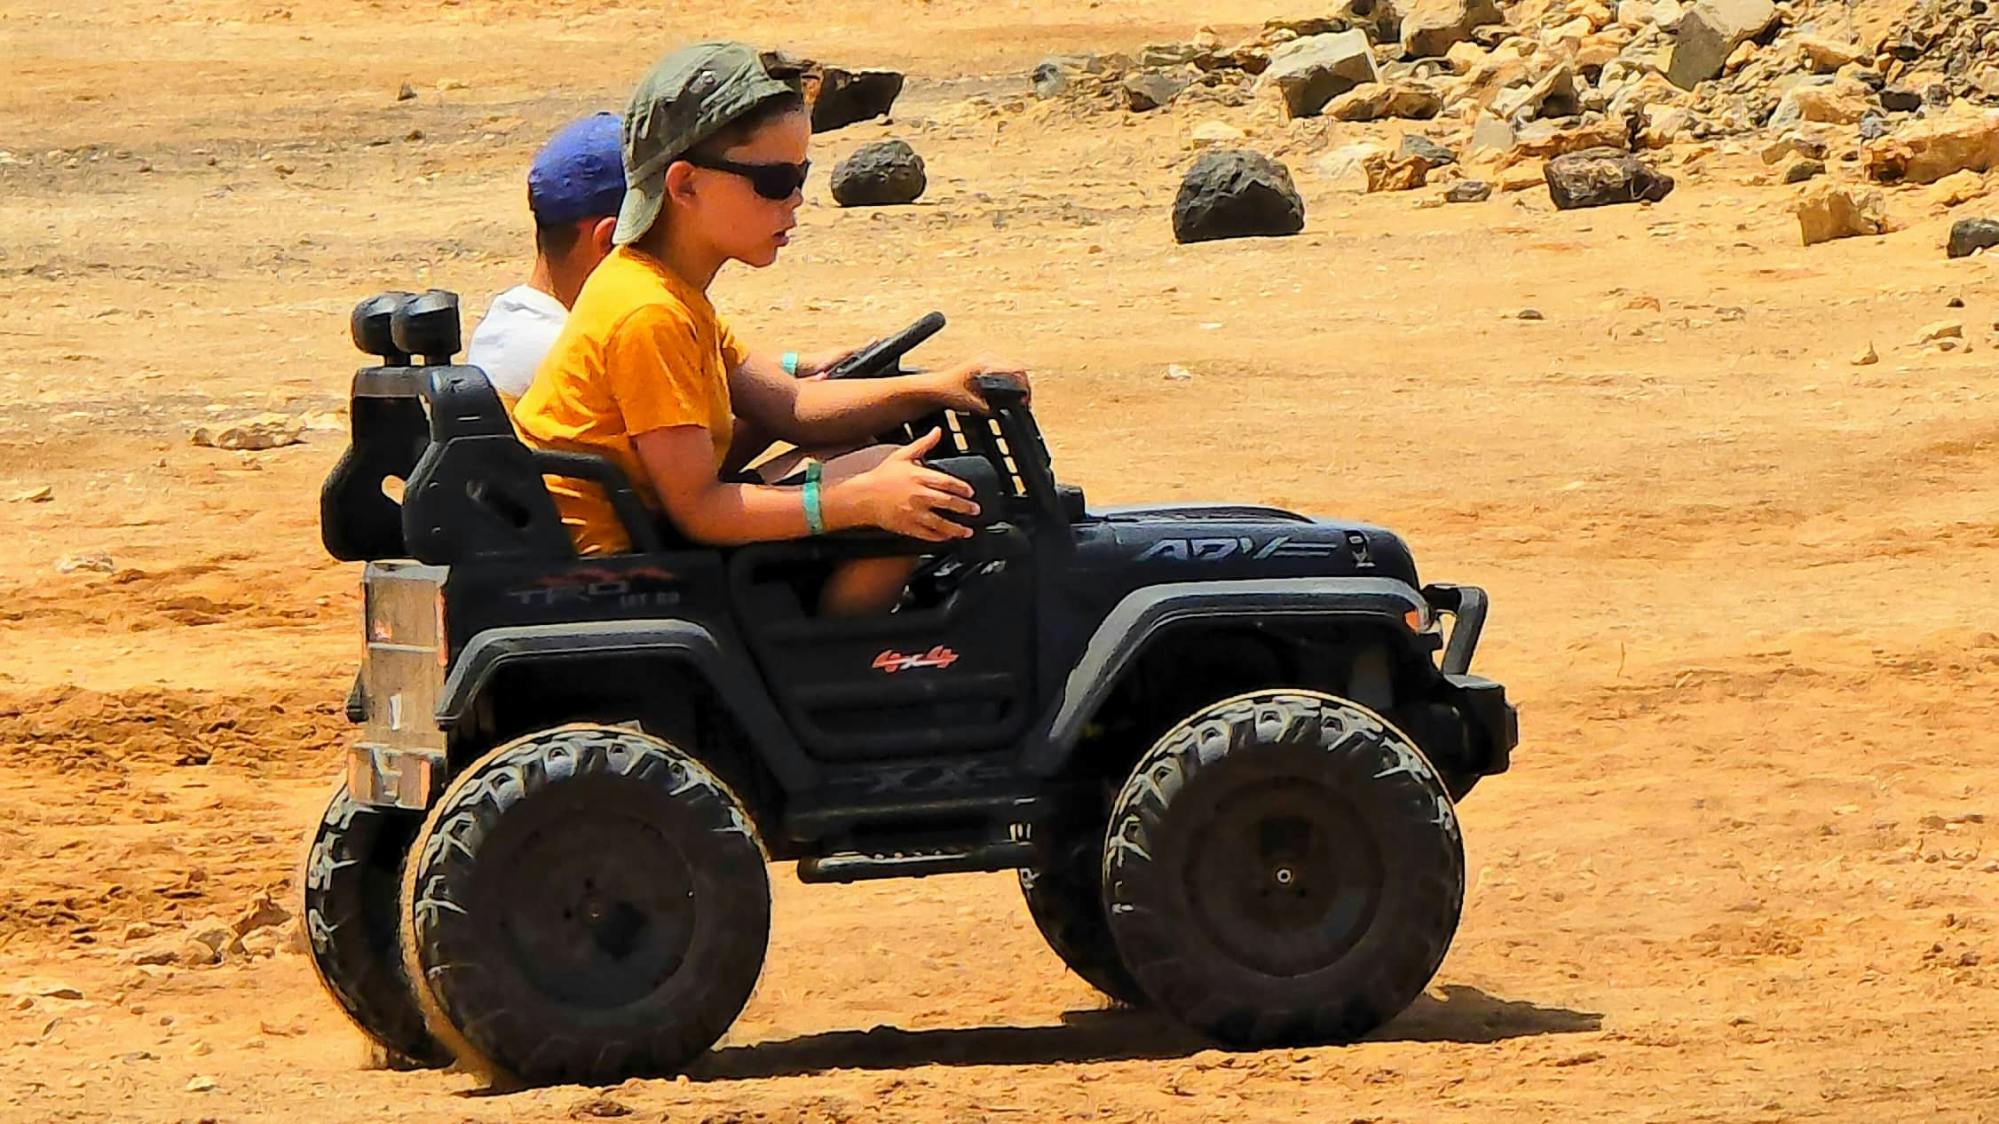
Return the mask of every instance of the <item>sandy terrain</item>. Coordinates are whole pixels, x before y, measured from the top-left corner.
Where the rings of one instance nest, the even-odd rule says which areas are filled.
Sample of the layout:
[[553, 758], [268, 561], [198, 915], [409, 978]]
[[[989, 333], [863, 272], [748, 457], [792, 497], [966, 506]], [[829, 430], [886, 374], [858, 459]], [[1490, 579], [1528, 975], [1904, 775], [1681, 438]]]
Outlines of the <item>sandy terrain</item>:
[[[1999, 1118], [1999, 618], [1988, 589], [1999, 568], [1999, 257], [1944, 261], [1945, 210], [1897, 192], [1908, 230], [1805, 249], [1762, 166], [1718, 153], [1662, 205], [1557, 214], [1540, 191], [1419, 209], [1424, 194], [1338, 196], [1300, 167], [1310, 222], [1297, 239], [1176, 248], [1166, 214], [1193, 125], [1224, 116], [1266, 148], [1300, 141], [1267, 110], [1192, 106], [1139, 118], [1006, 103], [1040, 54], [1244, 29], [1286, 5], [1136, 0], [628, 5], [332, 3], [0, 4], [0, 674], [0, 1119], [501, 1120], [620, 1115], [647, 1120], [1906, 1120]], [[1485, 783], [1461, 810], [1479, 883], [1431, 996], [1363, 1045], [1231, 1056], [1100, 1002], [1041, 945], [1008, 874], [810, 890], [778, 871], [775, 933], [761, 990], [723, 1048], [682, 1079], [484, 1096], [470, 1076], [362, 1069], [360, 1044], [294, 952], [146, 972], [131, 953], [210, 915], [231, 921], [265, 891], [289, 904], [300, 839], [337, 774], [346, 727], [337, 710], [357, 651], [355, 574], [319, 548], [315, 489], [342, 445], [349, 304], [383, 287], [450, 286], [476, 311], [525, 267], [524, 162], [553, 125], [623, 94], [665, 45], [719, 33], [913, 74], [898, 120], [824, 136], [821, 164], [871, 138], [905, 136], [931, 161], [932, 193], [912, 209], [839, 212], [816, 180], [799, 241], [776, 270], [726, 275], [719, 297], [745, 335], [801, 348], [858, 340], [938, 306], [954, 317], [936, 352], [1005, 351], [1033, 364], [1058, 471], [1101, 501], [1233, 497], [1358, 516], [1403, 530], [1430, 578], [1483, 583], [1497, 604], [1480, 664], [1520, 702], [1524, 737], [1513, 774]], [[190, 446], [188, 428], [270, 410], [314, 420], [305, 445], [243, 455]], [[1972, 347], [1947, 355], [1912, 344], [1924, 323], [1960, 319]], [[108, 554], [112, 571], [58, 573], [62, 558]]]

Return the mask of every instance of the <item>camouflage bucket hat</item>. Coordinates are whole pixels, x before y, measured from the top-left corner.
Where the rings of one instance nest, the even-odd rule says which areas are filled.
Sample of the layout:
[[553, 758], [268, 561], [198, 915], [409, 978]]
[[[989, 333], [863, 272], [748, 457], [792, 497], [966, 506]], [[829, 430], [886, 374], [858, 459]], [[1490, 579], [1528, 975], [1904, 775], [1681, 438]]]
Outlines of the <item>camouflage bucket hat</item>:
[[738, 118], [772, 98], [795, 93], [794, 87], [769, 75], [756, 51], [743, 43], [707, 42], [679, 49], [657, 62], [640, 82], [627, 107], [623, 123], [622, 150], [627, 187], [614, 233], [614, 243], [626, 246], [654, 226], [662, 209], [665, 171], [670, 164]]

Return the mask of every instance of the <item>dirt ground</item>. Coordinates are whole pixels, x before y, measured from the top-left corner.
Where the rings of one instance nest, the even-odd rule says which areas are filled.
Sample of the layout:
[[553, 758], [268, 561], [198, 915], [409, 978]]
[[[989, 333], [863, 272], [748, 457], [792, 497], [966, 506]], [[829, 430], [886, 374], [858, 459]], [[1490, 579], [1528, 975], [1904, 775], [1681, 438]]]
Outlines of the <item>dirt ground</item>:
[[[1337, 195], [1296, 162], [1309, 225], [1296, 239], [1175, 247], [1167, 214], [1193, 126], [1219, 116], [1268, 149], [1302, 141], [1266, 108], [1186, 107], [1138, 118], [1015, 102], [1040, 55], [1244, 30], [1290, 4], [1177, 0], [561, 5], [517, 1], [0, 4], [0, 654], [0, 1117], [11, 1120], [502, 1120], [621, 1115], [647, 1120], [1999, 1120], [1999, 620], [1989, 586], [1999, 567], [1999, 257], [1945, 261], [1940, 239], [1954, 212], [1898, 191], [1903, 232], [1804, 249], [1767, 170], [1725, 150], [1689, 169], [1663, 205], [1557, 213], [1538, 190], [1471, 206], [1417, 207], [1430, 194]], [[884, 134], [910, 138], [931, 162], [932, 192], [914, 208], [840, 212], [816, 179], [797, 242], [775, 270], [724, 275], [719, 300], [745, 336], [803, 349], [858, 340], [940, 307], [954, 325], [931, 351], [1009, 353], [1032, 364], [1058, 471], [1102, 502], [1242, 498], [1364, 518], [1405, 532], [1428, 578], [1483, 583], [1497, 606], [1479, 662], [1522, 706], [1514, 772], [1483, 784], [1461, 809], [1478, 884], [1431, 995], [1368, 1042], [1348, 1047], [1229, 1055], [1100, 1001], [1041, 945], [1008, 874], [809, 889], [778, 871], [775, 932], [761, 989], [723, 1047], [681, 1079], [489, 1095], [468, 1075], [375, 1071], [298, 953], [228, 957], [220, 967], [137, 968], [132, 953], [211, 914], [230, 921], [265, 891], [290, 904], [302, 837], [338, 773], [347, 726], [337, 711], [357, 654], [356, 569], [326, 559], [316, 531], [316, 485], [342, 447], [350, 303], [384, 287], [452, 287], [474, 313], [526, 268], [525, 161], [555, 124], [622, 99], [647, 62], [675, 42], [722, 34], [913, 75], [896, 119], [823, 136], [820, 163]], [[273, 410], [311, 421], [305, 445], [249, 455], [192, 446], [189, 428]], [[1971, 347], [1947, 354], [1913, 343], [1925, 323], [1960, 320]], [[95, 553], [111, 568], [59, 573], [60, 560]]]

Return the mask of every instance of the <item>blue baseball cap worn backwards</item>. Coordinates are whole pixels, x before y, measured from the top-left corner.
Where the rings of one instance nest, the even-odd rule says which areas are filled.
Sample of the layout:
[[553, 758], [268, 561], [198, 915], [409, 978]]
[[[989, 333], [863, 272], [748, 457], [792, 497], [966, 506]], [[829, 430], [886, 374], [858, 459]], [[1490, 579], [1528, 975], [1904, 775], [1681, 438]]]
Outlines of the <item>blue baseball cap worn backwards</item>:
[[555, 134], [536, 155], [528, 175], [530, 209], [538, 225], [551, 226], [586, 219], [617, 215], [626, 190], [621, 147], [621, 119], [613, 113], [601, 112], [568, 124]]

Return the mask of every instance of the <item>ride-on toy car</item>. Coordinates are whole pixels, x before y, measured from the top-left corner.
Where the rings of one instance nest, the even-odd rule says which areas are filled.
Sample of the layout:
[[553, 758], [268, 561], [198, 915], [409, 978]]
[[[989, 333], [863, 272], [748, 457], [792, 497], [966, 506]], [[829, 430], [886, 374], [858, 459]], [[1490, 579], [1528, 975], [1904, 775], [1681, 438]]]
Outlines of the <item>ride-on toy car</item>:
[[[481, 371], [449, 362], [460, 346], [455, 295], [372, 297], [352, 317], [356, 344], [381, 359], [353, 379], [352, 443], [322, 489], [323, 540], [335, 558], [362, 562], [366, 653], [346, 710], [361, 731], [308, 857], [304, 904], [314, 965], [346, 1013], [394, 1056], [418, 1064], [460, 1060], [530, 1081], [606, 1081], [681, 1068], [720, 1038], [752, 994], [767, 948], [770, 861], [791, 861], [805, 883], [1016, 869], [1029, 911], [1059, 958], [1114, 1001], [1149, 1007], [1229, 1047], [1349, 1040], [1395, 1016], [1427, 985], [1456, 932], [1465, 884], [1455, 800], [1508, 765], [1517, 723], [1500, 685], [1469, 673], [1487, 602], [1475, 587], [1420, 584], [1409, 550], [1388, 530], [1247, 504], [1089, 508], [1080, 490], [1058, 483], [1025, 394], [1004, 379], [986, 385], [992, 417], [945, 413], [888, 437], [943, 426], [936, 467], [973, 484], [982, 508], [972, 537], [944, 547], [873, 533], [715, 549], [683, 540], [605, 460], [523, 446]], [[875, 619], [822, 619], [814, 600], [831, 565], [881, 555], [921, 559], [899, 610]], [[628, 556], [577, 558], [543, 483], [544, 473], [592, 480], [605, 489], [635, 544]], [[843, 364], [840, 378], [894, 373], [900, 356], [943, 325], [936, 314]]]

